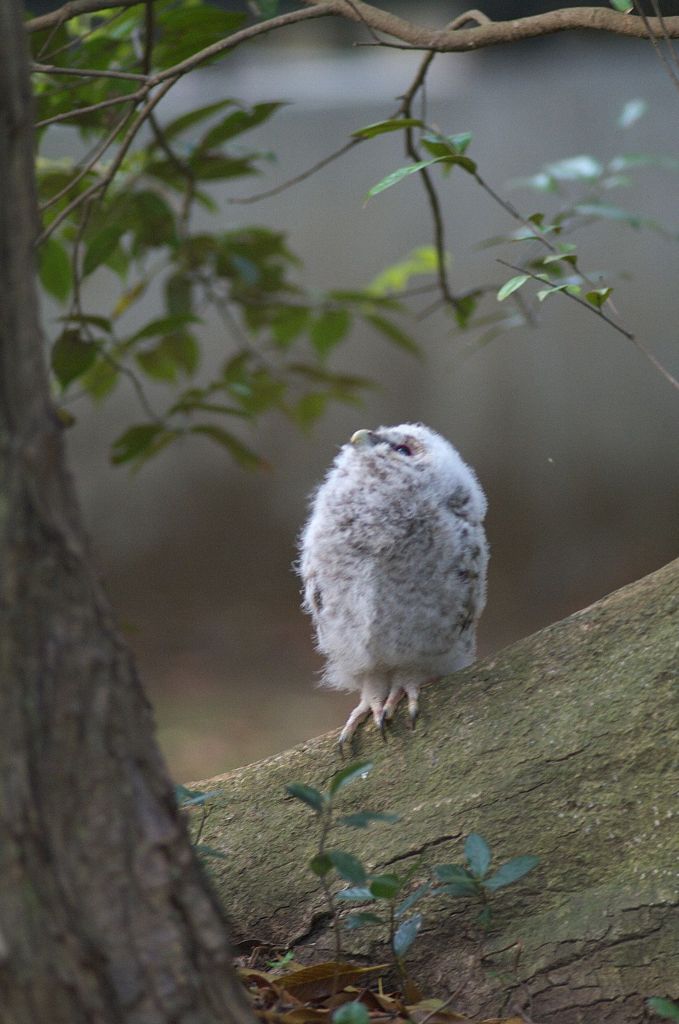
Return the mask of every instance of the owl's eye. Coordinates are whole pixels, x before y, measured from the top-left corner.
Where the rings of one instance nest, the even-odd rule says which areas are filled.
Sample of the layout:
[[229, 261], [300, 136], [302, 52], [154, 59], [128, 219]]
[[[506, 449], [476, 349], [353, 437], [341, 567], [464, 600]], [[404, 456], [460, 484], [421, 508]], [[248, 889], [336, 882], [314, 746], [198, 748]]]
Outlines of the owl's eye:
[[408, 456], [412, 456], [412, 450], [409, 446], [404, 444], [398, 445], [393, 445], [393, 450], [403, 455]]

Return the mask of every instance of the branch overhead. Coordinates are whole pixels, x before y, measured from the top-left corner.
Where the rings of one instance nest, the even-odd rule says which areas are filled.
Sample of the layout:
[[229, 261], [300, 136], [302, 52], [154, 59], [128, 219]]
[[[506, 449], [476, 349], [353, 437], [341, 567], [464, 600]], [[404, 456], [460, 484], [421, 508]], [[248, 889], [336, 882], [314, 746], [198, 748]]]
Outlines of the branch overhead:
[[[467, 52], [491, 46], [568, 31], [580, 30], [606, 32], [611, 34], [643, 39], [651, 32], [657, 37], [679, 38], [679, 16], [643, 18], [602, 7], [565, 8], [527, 17], [493, 22], [476, 9], [456, 18], [452, 25], [442, 29], [418, 25], [373, 5], [356, 0], [303, 0], [308, 10], [296, 11], [294, 21], [327, 16], [342, 17], [363, 25], [372, 32], [380, 33], [409, 48], [439, 52]], [[55, 11], [26, 21], [26, 28], [30, 32], [52, 28], [82, 14], [138, 5], [142, 0], [71, 0]], [[265, 21], [255, 26], [261, 31], [268, 31], [270, 25]], [[385, 41], [383, 45], [395, 45]]]

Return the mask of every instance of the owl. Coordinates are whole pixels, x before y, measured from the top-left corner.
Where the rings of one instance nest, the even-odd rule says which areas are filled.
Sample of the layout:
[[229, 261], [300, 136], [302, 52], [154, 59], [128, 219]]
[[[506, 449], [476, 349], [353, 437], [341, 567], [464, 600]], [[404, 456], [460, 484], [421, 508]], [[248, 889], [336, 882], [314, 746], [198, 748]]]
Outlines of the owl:
[[382, 734], [400, 699], [407, 698], [411, 727], [416, 723], [420, 685], [471, 664], [475, 657], [477, 622], [485, 603], [488, 548], [483, 526], [487, 502], [475, 474], [449, 442], [422, 423], [358, 430], [338, 453], [326, 477], [312, 498], [310, 515], [301, 536], [298, 570], [304, 584], [304, 609], [313, 617], [318, 649], [327, 657], [322, 686], [360, 692], [360, 701], [350, 715], [339, 737], [340, 750], [350, 741], [357, 727], [371, 714]]

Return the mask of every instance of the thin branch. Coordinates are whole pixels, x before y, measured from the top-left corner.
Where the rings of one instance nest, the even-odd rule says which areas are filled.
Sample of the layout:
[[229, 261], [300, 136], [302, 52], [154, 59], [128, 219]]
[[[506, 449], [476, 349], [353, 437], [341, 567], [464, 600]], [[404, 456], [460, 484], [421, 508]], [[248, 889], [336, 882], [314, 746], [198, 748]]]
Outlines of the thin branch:
[[[659, 361], [633, 334], [623, 328], [603, 312], [578, 296], [564, 290], [560, 293], [573, 300], [602, 319], [632, 342], [639, 351], [672, 386], [679, 391], [679, 382]], [[514, 265], [499, 258], [497, 262], [509, 268], [534, 279], [543, 285], [547, 282], [526, 268]]]
[[351, 138], [351, 140], [301, 173], [277, 186], [272, 188], [246, 197], [230, 198], [229, 203], [242, 205], [252, 203], [277, 195], [291, 187], [302, 182], [326, 166], [342, 156], [355, 146], [366, 140], [361, 137]]
[[33, 63], [31, 67], [32, 72], [50, 74], [59, 74], [71, 76], [92, 77], [99, 79], [106, 78], [146, 82], [148, 81], [148, 75], [128, 72], [106, 70], [73, 68], [50, 64]]
[[[672, 63], [676, 61], [676, 56], [672, 50], [669, 36], [666, 25], [666, 21], [662, 15], [656, 3], [653, 3], [659, 25], [659, 31], [658, 36], [650, 24], [650, 20], [644, 11], [639, 0], [633, 0], [634, 7], [643, 22], [658, 58], [675, 88], [679, 91], [679, 77]], [[670, 49], [672, 59], [668, 59], [660, 43], [663, 38], [667, 42]]]
[[169, 78], [178, 78], [212, 58], [235, 48], [244, 42], [259, 35], [268, 33], [289, 25], [315, 18], [331, 16], [337, 12], [325, 2], [319, 2], [305, 9], [296, 10], [252, 25], [238, 31], [229, 36], [206, 47], [185, 60], [158, 73], [149, 80], [155, 86]]
[[[360, 0], [302, 0], [307, 9], [279, 16], [251, 27], [256, 32], [269, 31], [283, 23], [305, 20], [309, 17], [339, 16], [362, 24], [374, 32], [380, 32], [416, 49], [440, 52], [468, 52], [490, 46], [567, 31], [586, 30], [637, 38], [648, 38], [651, 32], [661, 36], [662, 28], [657, 17], [647, 19], [647, 24], [641, 19], [602, 7], [588, 7], [564, 8], [527, 17], [502, 21], [491, 21], [478, 11], [470, 11], [460, 16], [448, 28], [438, 29], [420, 26]], [[71, 0], [57, 10], [25, 22], [27, 31], [32, 32], [59, 25], [83, 13], [91, 13], [117, 7], [126, 8], [141, 4], [144, 0]], [[662, 19], [669, 38], [679, 38], [679, 15]], [[471, 20], [478, 22], [473, 28], [455, 27], [466, 24]]]
[[[634, 334], [629, 331], [617, 323], [612, 319], [601, 309], [596, 307], [572, 292], [564, 291], [563, 293], [566, 297], [571, 299], [602, 319], [629, 340], [637, 344]], [[532, 278], [543, 286], [548, 285], [549, 287], [549, 282], [527, 268], [513, 264], [500, 258], [496, 258], [498, 263], [521, 274]]]
[[91, 197], [99, 193], [103, 196], [118, 170], [138, 132], [156, 105], [175, 83], [177, 79], [170, 79], [151, 97], [142, 109], [124, 137], [119, 150], [105, 175], [97, 182], [70, 202], [41, 233], [36, 240], [36, 245], [40, 245], [46, 238], [50, 236], [63, 220], [67, 217], [80, 205], [89, 201]]
[[134, 110], [130, 110], [121, 117], [109, 134], [94, 151], [87, 160], [79, 172], [70, 182], [43, 204], [39, 209], [42, 214], [67, 194], [94, 166], [122, 130], [133, 115]]
[[144, 87], [132, 93], [109, 98], [87, 106], [68, 111], [63, 112], [44, 119], [35, 123], [35, 129], [45, 127], [52, 124], [64, 122], [92, 112], [129, 102], [136, 103], [145, 97], [150, 91], [148, 87]]
[[61, 7], [51, 12], [28, 20], [25, 24], [26, 30], [30, 33], [60, 26], [70, 20], [83, 14], [97, 12], [114, 8], [126, 8], [139, 5], [145, 0], [70, 0]]

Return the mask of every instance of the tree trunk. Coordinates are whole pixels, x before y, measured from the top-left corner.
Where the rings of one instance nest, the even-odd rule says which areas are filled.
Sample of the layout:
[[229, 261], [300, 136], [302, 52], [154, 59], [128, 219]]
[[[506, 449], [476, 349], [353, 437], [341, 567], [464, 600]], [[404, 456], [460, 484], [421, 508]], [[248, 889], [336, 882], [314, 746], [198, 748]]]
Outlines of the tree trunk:
[[212, 1024], [253, 1019], [232, 970], [223, 914], [205, 885], [174, 803], [173, 789], [155, 744], [152, 718], [129, 653], [117, 633], [106, 600], [93, 573], [71, 482], [65, 470], [59, 424], [49, 400], [34, 282], [34, 241], [37, 223], [32, 168], [31, 108], [27, 58], [19, 0], [2, 0], [0, 13], [0, 836], [0, 1018], [8, 1024], [106, 1024]]
[[[421, 905], [425, 923], [407, 958], [411, 973], [429, 996], [460, 990], [451, 1008], [485, 1016], [519, 1008], [539, 1024], [630, 1024], [644, 1020], [646, 996], [679, 997], [679, 561], [423, 693], [423, 720], [411, 735], [399, 715], [385, 745], [370, 725], [360, 734], [358, 755], [376, 761], [374, 772], [342, 793], [341, 811], [396, 811], [401, 821], [360, 831], [338, 826], [327, 845], [356, 853], [373, 872], [402, 872], [422, 858], [413, 885], [436, 864], [462, 862], [462, 840], [471, 832], [480, 832], [493, 848], [496, 864], [523, 853], [540, 855], [539, 869], [494, 896], [494, 927], [481, 946], [470, 901], [438, 898]], [[319, 837], [315, 813], [283, 793], [286, 782], [299, 781], [323, 789], [341, 765], [333, 733], [273, 758], [200, 785], [225, 792], [224, 810], [211, 812], [204, 841], [228, 853], [217, 869], [218, 883], [238, 922], [240, 941], [272, 941], [294, 949], [299, 960], [331, 957], [333, 941], [322, 893], [307, 866]], [[389, 958], [380, 929], [343, 933], [346, 955], [378, 964]]]

